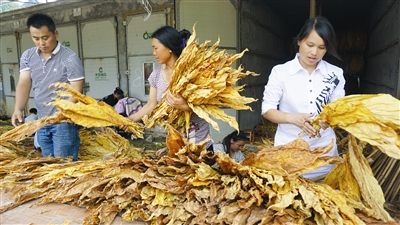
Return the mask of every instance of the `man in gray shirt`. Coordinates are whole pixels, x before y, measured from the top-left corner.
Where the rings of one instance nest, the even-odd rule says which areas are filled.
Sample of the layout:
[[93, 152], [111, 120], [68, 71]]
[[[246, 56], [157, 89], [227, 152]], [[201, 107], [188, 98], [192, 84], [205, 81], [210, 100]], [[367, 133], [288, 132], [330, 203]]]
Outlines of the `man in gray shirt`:
[[[20, 74], [18, 83], [16, 88], [15, 107], [12, 117], [12, 125], [17, 126], [23, 123], [23, 111], [28, 101], [31, 88], [33, 88], [35, 104], [38, 110], [38, 118], [53, 115], [57, 110], [56, 106], [46, 105], [58, 95], [54, 91], [57, 89], [53, 87], [49, 89], [49, 85], [56, 82], [68, 82], [73, 88], [82, 93], [84, 81], [84, 72], [81, 60], [72, 50], [60, 44], [57, 39], [59, 34], [52, 18], [46, 14], [36, 13], [28, 18], [27, 25], [33, 41], [37, 47], [28, 49], [22, 54], [20, 62]], [[43, 156], [64, 157], [72, 156], [74, 160], [77, 160], [78, 152], [80, 143], [78, 125], [71, 123], [62, 123], [55, 125], [47, 125], [37, 131], [38, 139], [42, 152]], [[76, 102], [74, 98], [70, 97], [69, 101]]]

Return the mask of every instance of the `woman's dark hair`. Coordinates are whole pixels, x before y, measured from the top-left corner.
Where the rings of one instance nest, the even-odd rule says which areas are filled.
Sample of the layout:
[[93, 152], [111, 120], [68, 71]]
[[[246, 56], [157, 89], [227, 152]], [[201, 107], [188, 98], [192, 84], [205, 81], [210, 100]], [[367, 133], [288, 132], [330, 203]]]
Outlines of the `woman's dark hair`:
[[223, 139], [222, 144], [226, 147], [225, 149], [227, 154], [229, 154], [230, 150], [230, 146], [231, 144], [230, 140], [232, 139], [235, 142], [240, 141], [242, 140], [247, 141], [248, 139], [245, 133], [242, 131], [236, 132], [238, 131], [234, 131], [228, 135]]
[[117, 94], [123, 96], [124, 94], [123, 90], [118, 87], [116, 87], [115, 91], [114, 89], [114, 94]]
[[47, 26], [49, 31], [53, 33], [55, 32], [56, 28], [55, 24], [53, 20], [49, 15], [42, 13], [37, 13], [32, 15], [28, 18], [26, 25], [27, 24], [28, 31], [29, 30], [31, 26], [38, 29], [42, 27], [43, 26]]
[[306, 21], [299, 33], [295, 38], [294, 40], [294, 44], [297, 50], [298, 50], [298, 42], [302, 41], [305, 38], [310, 34], [312, 30], [315, 30], [318, 35], [323, 39], [328, 54], [340, 60], [341, 60], [341, 58], [338, 53], [336, 49], [336, 38], [334, 30], [331, 24], [325, 17], [317, 16], [318, 17], [311, 18]]
[[153, 36], [150, 37], [155, 38], [161, 42], [164, 46], [170, 49], [176, 58], [179, 58], [184, 47], [186, 47], [186, 43], [189, 38], [191, 34], [188, 30], [184, 29], [183, 30], [179, 32], [174, 28], [170, 26], [163, 26], [155, 31], [152, 35]]

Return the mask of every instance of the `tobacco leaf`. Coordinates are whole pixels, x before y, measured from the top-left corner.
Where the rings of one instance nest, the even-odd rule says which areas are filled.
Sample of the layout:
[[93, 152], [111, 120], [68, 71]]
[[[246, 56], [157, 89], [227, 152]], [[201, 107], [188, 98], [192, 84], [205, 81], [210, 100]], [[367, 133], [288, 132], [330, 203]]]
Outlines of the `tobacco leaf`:
[[10, 130], [4, 133], [0, 136], [0, 141], [3, 142], [12, 140], [17, 142], [26, 139], [27, 137], [31, 137], [36, 131], [48, 124], [58, 124], [62, 122], [71, 122], [71, 121], [64, 117], [59, 113], [55, 113], [54, 115], [50, 116], [43, 117], [37, 120], [32, 121], [27, 123], [25, 123]]
[[357, 143], [355, 138], [352, 134], [349, 139], [349, 162], [351, 163], [351, 167], [352, 173], [356, 180], [361, 191], [362, 201], [367, 208], [372, 209], [367, 211], [368, 215], [386, 222], [389, 221], [394, 221], [389, 214], [385, 211], [384, 207], [385, 199], [381, 188], [378, 182], [374, 176], [371, 168], [368, 162], [362, 154], [362, 150]]
[[344, 162], [342, 158], [337, 156], [329, 157], [328, 156], [320, 157], [331, 150], [334, 144], [333, 139], [328, 146], [315, 149], [311, 151], [307, 142], [300, 138], [298, 138], [287, 144], [264, 149], [256, 153], [250, 153], [242, 163], [244, 165], [254, 166], [258, 168], [273, 171], [277, 174], [284, 176], [293, 177], [299, 176], [304, 173], [312, 171], [324, 165], [332, 163], [339, 163]]
[[348, 154], [343, 154], [342, 157], [346, 160], [341, 164], [339, 164], [334, 167], [327, 175], [324, 179], [324, 183], [325, 183], [331, 186], [332, 188], [340, 190], [341, 192], [345, 194], [347, 198], [350, 198], [357, 202], [361, 201], [360, 197], [360, 190], [356, 180], [352, 173], [352, 170]]
[[[4, 133], [0, 137], [0, 142], [9, 141], [20, 141], [33, 135], [38, 130], [48, 124], [58, 124], [64, 122], [73, 122], [79, 125], [89, 128], [96, 127], [119, 126], [127, 125], [129, 131], [133, 132], [133, 137], [138, 137], [143, 138], [144, 128], [142, 124], [133, 122], [117, 113], [114, 108], [103, 102], [98, 102], [89, 96], [86, 96], [77, 91], [70, 85], [66, 83], [62, 83], [58, 82], [51, 85], [56, 87], [65, 89], [65, 91], [57, 91], [59, 97], [56, 98], [48, 104], [55, 105], [60, 111], [51, 116], [46, 116], [34, 121], [28, 122], [16, 127], [15, 128]], [[78, 102], [76, 103], [60, 98], [67, 96], [73, 96]]]
[[[117, 113], [115, 109], [109, 105], [103, 102], [98, 102], [94, 99], [89, 96], [82, 95], [82, 94], [74, 89], [70, 84], [57, 82], [51, 85], [59, 88], [63, 88], [65, 91], [58, 90], [57, 93], [60, 97], [49, 103], [50, 104], [55, 106], [61, 111], [62, 115], [66, 117], [75, 123], [89, 128], [94, 127], [120, 126], [127, 125], [129, 131], [133, 132], [133, 136], [143, 138], [144, 128], [142, 124], [134, 122], [129, 119], [124, 117]], [[70, 96], [76, 99], [79, 102], [75, 103], [59, 98], [65, 96]]]
[[400, 101], [388, 94], [370, 94], [366, 95], [351, 95], [340, 98], [324, 106], [324, 108], [318, 116], [314, 118], [314, 127], [318, 132], [320, 128], [319, 119], [330, 125], [332, 128], [339, 127], [350, 133], [359, 139], [379, 148], [383, 152], [389, 156], [396, 159], [400, 159]]

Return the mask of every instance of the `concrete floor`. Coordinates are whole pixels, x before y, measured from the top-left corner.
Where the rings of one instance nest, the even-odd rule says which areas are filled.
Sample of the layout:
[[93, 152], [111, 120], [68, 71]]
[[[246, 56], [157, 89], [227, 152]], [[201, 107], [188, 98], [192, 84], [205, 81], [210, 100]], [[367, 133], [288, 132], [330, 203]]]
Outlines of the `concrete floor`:
[[[87, 214], [87, 210], [83, 208], [67, 205], [69, 204], [53, 203], [47, 203], [42, 205], [36, 206], [34, 204], [40, 201], [38, 200], [33, 200], [13, 209], [7, 211], [1, 214], [0, 215], [0, 225], [50, 225], [79, 225], [83, 224], [84, 219]], [[119, 215], [113, 221], [112, 225], [144, 225], [147, 224], [141, 221], [129, 222], [123, 221]], [[13, 201], [7, 193], [0, 192], [1, 206], [9, 204], [13, 202]]]

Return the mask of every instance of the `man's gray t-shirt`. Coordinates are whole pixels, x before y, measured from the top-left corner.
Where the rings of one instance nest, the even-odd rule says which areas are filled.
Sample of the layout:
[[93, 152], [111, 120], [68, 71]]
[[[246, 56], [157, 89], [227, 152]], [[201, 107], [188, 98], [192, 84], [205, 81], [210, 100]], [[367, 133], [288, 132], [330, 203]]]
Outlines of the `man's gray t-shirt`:
[[56, 106], [46, 105], [58, 95], [53, 92], [57, 89], [55, 87], [49, 88], [50, 83], [63, 82], [69, 83], [72, 81], [80, 80], [84, 79], [84, 72], [81, 60], [79, 58], [72, 50], [62, 45], [58, 41], [58, 43], [51, 56], [47, 61], [42, 58], [39, 53], [40, 50], [36, 47], [27, 50], [21, 55], [20, 72], [30, 70], [30, 73], [32, 81], [32, 86], [34, 93], [34, 101], [38, 111], [38, 118], [41, 118], [45, 116], [52, 116], [57, 110]]

